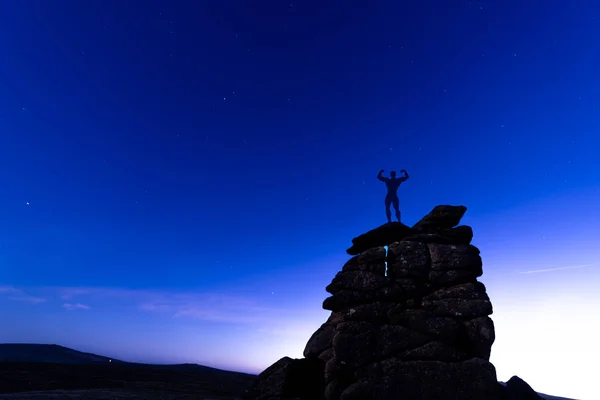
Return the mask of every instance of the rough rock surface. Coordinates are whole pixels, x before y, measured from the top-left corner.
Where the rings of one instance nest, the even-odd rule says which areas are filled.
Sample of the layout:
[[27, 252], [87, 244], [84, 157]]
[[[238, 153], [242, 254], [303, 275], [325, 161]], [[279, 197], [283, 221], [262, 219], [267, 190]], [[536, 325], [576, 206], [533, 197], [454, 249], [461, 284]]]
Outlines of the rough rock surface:
[[[349, 253], [359, 253], [345, 264], [326, 289], [331, 295], [323, 303], [323, 308], [332, 312], [329, 318], [310, 338], [304, 351], [304, 359], [322, 362], [311, 367], [313, 375], [323, 372], [323, 392], [313, 399], [338, 400], [376, 400], [472, 399], [499, 400], [512, 399], [510, 388], [498, 384], [494, 366], [489, 361], [492, 345], [495, 339], [494, 325], [489, 316], [493, 310], [484, 285], [476, 280], [483, 274], [480, 251], [470, 244], [473, 231], [468, 227], [456, 227], [467, 209], [463, 206], [439, 206], [411, 228], [401, 224], [388, 224], [355, 238]], [[278, 363], [261, 373], [262, 387], [281, 387], [287, 378], [285, 366], [291, 362], [281, 360], [273, 373], [268, 371]], [[264, 397], [267, 389], [262, 389], [251, 399], [285, 399], [298, 397]], [[269, 380], [277, 380], [278, 384], [274, 386]]]
[[353, 239], [351, 247], [347, 249], [347, 253], [351, 255], [356, 255], [373, 248], [386, 246], [392, 243], [398, 242], [403, 240], [432, 243], [461, 244], [470, 244], [473, 236], [472, 228], [465, 226], [457, 226], [466, 211], [466, 207], [460, 206], [441, 205], [435, 207], [432, 211], [423, 218], [412, 227], [409, 227], [399, 222], [387, 223], [379, 227], [369, 231]]
[[[373, 249], [354, 258], [336, 276], [326, 290], [333, 295], [324, 301], [323, 308], [333, 311], [331, 317], [308, 342], [304, 357], [316, 357], [325, 361], [326, 400], [409, 399], [501, 399], [501, 388], [498, 384], [494, 367], [489, 361], [491, 347], [495, 339], [493, 322], [489, 317], [492, 312], [492, 306], [484, 285], [476, 280], [482, 273], [482, 261], [477, 248], [468, 244], [458, 245], [425, 241], [401, 241], [388, 245], [387, 266], [380, 256], [385, 249]], [[381, 274], [381, 268], [386, 268], [388, 274]]]

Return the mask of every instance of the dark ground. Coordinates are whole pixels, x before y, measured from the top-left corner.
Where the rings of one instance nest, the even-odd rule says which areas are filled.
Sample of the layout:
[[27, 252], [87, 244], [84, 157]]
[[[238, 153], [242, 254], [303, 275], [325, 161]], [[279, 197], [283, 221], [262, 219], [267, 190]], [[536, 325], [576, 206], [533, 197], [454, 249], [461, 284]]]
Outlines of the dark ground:
[[174, 365], [168, 366], [137, 364], [84, 365], [40, 363], [5, 363], [0, 363], [0, 399], [24, 399], [38, 400], [57, 399], [98, 400], [102, 399], [135, 400], [142, 399], [213, 400], [238, 399], [240, 394], [251, 384], [255, 376], [251, 375], [214, 369], [195, 365]]

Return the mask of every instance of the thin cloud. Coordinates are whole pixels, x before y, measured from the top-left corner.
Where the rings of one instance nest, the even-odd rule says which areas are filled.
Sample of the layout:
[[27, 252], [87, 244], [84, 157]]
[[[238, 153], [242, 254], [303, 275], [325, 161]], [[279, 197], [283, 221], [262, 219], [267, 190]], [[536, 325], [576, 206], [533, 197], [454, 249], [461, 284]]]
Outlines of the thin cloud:
[[61, 291], [60, 298], [64, 300], [69, 300], [73, 297], [75, 296], [88, 294], [90, 293], [89, 289], [81, 288], [61, 288], [60, 291]]
[[42, 303], [48, 300], [42, 297], [32, 296], [28, 294], [22, 290], [11, 286], [0, 286], [0, 293], [9, 295], [6, 299], [13, 301], [23, 302], [31, 304], [37, 304]]
[[196, 307], [194, 308], [190, 308], [178, 310], [173, 314], [173, 318], [181, 318], [186, 317], [200, 320], [216, 322], [247, 324], [262, 324], [275, 320], [273, 312], [262, 312], [250, 309], [240, 310], [230, 309], [232, 310], [220, 309], [211, 310], [209, 309]]
[[67, 303], [63, 304], [63, 308], [64, 308], [70, 311], [81, 310], [89, 310], [90, 308], [89, 306], [82, 304], [78, 303], [74, 304]]
[[535, 270], [523, 271], [517, 273], [520, 274], [528, 274], [541, 273], [557, 271], [563, 270], [576, 269], [582, 268], [591, 267], [595, 266], [595, 264], [586, 264], [584, 265], [570, 266], [554, 268], [546, 269]]
[[26, 294], [21, 294], [23, 295], [7, 297], [9, 300], [28, 303], [33, 304], [37, 304], [42, 303], [47, 301], [47, 299], [33, 296], [30, 296]]
[[82, 304], [92, 299], [103, 303], [116, 302], [123, 307], [133, 307], [141, 312], [145, 312], [161, 314], [174, 318], [186, 318], [221, 323], [244, 324], [267, 324], [279, 321], [289, 312], [284, 309], [265, 305], [249, 297], [229, 295], [210, 292], [180, 292], [138, 289], [74, 287], [61, 288], [54, 288], [62, 299], [70, 299], [69, 305], [77, 298]]
[[141, 304], [139, 307], [141, 310], [153, 312], [166, 312], [170, 311], [170, 307], [169, 307], [165, 305], [151, 304]]
[[146, 311], [170, 314], [174, 318], [190, 318], [199, 320], [228, 323], [257, 324], [266, 323], [270, 321], [280, 319], [285, 310], [279, 310], [273, 307], [266, 307], [248, 298], [207, 293], [200, 294], [188, 293], [160, 293], [150, 297], [139, 308]]
[[185, 319], [252, 328], [268, 327], [279, 330], [281, 325], [290, 319], [289, 310], [281, 305], [270, 303], [254, 297], [212, 292], [174, 291], [104, 287], [42, 287], [37, 289], [47, 297], [63, 300], [59, 303], [64, 310], [73, 311], [79, 310], [83, 311], [91, 309], [87, 304], [94, 303], [100, 304], [107, 309], [117, 307], [122, 310], [136, 311], [140, 313], [156, 314], [175, 319]]

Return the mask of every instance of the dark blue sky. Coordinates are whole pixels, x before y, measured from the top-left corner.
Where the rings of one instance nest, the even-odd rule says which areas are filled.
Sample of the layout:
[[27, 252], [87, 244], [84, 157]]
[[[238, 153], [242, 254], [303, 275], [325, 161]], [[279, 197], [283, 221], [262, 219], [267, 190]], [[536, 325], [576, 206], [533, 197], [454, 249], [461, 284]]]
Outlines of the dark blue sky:
[[[600, 181], [597, 153], [600, 148], [600, 6], [592, 1], [490, 1], [274, 2], [58, 1], [6, 0], [0, 20], [1, 82], [0, 109], [0, 227], [0, 271], [5, 292], [39, 305], [36, 310], [12, 301], [5, 317], [15, 319], [15, 330], [0, 340], [58, 341], [66, 345], [77, 343], [108, 353], [121, 351], [121, 347], [101, 346], [77, 337], [33, 335], [65, 308], [88, 313], [64, 322], [75, 329], [119, 321], [123, 349], [138, 305], [146, 310], [156, 308], [157, 297], [171, 296], [161, 310], [183, 312], [172, 298], [192, 296], [200, 309], [219, 308], [201, 295], [240, 296], [240, 305], [251, 299], [265, 306], [295, 307], [313, 316], [307, 334], [324, 319], [318, 308], [326, 294], [323, 289], [347, 257], [344, 253], [352, 237], [385, 222], [383, 185], [374, 178], [379, 170], [406, 169], [412, 178], [399, 189], [404, 222], [413, 223], [438, 203], [465, 204], [469, 209], [465, 222], [473, 224], [485, 261], [500, 263], [505, 255], [491, 238], [537, 238], [545, 218], [558, 219], [556, 199], [590, 199]], [[141, 316], [137, 326], [167, 330], [140, 347], [138, 358], [177, 362], [184, 349], [148, 353], [160, 343], [207, 332], [206, 344], [230, 329], [200, 319], [165, 327], [166, 322]], [[272, 361], [210, 356], [198, 347], [193, 356], [206, 362], [244, 368], [268, 365]], [[111, 307], [84, 303], [64, 303], [74, 292], [87, 290], [115, 300]], [[520, 210], [511, 230], [490, 232], [490, 226], [509, 210]], [[579, 204], [573, 218], [583, 223], [596, 215], [591, 200]], [[113, 298], [135, 298], [129, 311]], [[533, 216], [541, 203], [548, 204], [549, 215]], [[300, 351], [304, 343], [294, 342], [280, 352]], [[530, 236], [516, 226], [529, 220]], [[568, 260], [573, 249], [560, 252]]]

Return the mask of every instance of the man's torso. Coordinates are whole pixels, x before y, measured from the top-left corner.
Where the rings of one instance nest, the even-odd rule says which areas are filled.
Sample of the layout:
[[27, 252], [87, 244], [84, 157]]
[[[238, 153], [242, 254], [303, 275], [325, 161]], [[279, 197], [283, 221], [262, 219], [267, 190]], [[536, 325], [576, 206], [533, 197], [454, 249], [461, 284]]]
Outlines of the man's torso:
[[386, 181], [387, 191], [387, 196], [397, 196], [397, 191], [399, 187], [403, 181], [401, 178], [395, 178], [393, 179], [391, 178]]

